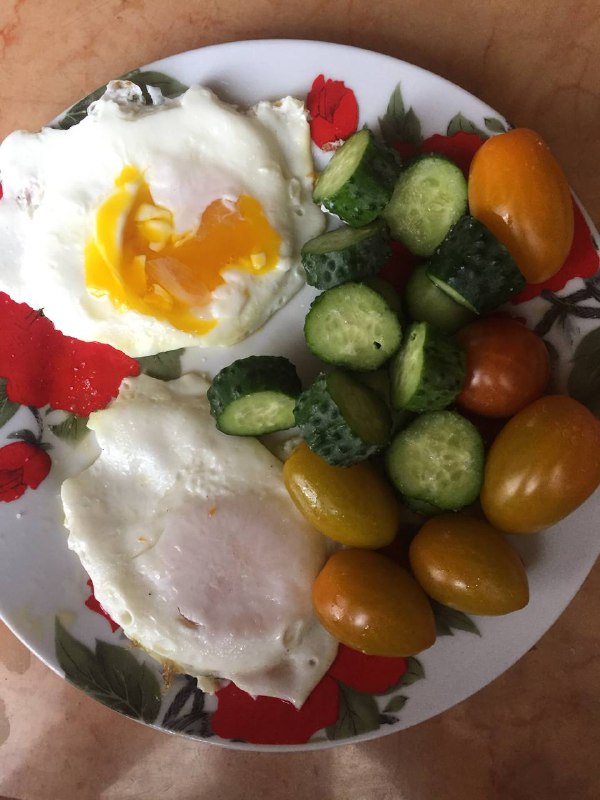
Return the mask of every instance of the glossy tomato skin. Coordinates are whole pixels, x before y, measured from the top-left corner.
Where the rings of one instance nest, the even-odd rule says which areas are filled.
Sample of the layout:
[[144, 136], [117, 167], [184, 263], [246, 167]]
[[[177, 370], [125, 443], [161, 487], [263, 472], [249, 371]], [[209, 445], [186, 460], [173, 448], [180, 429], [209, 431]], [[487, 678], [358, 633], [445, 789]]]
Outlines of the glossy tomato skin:
[[456, 338], [466, 353], [466, 376], [463, 388], [456, 402], [464, 409], [483, 416], [502, 418], [512, 416], [542, 395], [548, 382], [550, 370], [548, 353], [543, 341], [523, 324], [509, 317], [496, 316], [477, 320], [459, 331]]
[[325, 535], [347, 546], [367, 548], [378, 548], [389, 544], [395, 537], [400, 524], [401, 508], [396, 494], [391, 486], [372, 464], [364, 462], [348, 467], [332, 466], [311, 450], [303, 441], [285, 462], [283, 471], [285, 484], [295, 504], [310, 523]]
[[508, 249], [528, 283], [541, 283], [554, 275], [560, 269], [568, 254], [573, 240], [574, 218], [571, 195], [566, 176], [545, 142], [536, 132], [524, 128], [517, 128], [487, 140], [476, 153], [471, 165], [468, 184], [468, 200], [471, 214], [484, 223]]
[[435, 624], [431, 606], [424, 592], [408, 572], [384, 556], [371, 550], [347, 549], [333, 553], [313, 583], [313, 604], [318, 618], [331, 635], [343, 644], [367, 654], [386, 656], [406, 656], [413, 655], [431, 646], [435, 640]]
[[527, 605], [529, 598], [528, 580], [522, 561], [503, 535], [483, 520], [461, 514], [447, 514], [430, 520], [424, 524], [410, 545], [410, 564], [416, 579], [429, 596], [441, 603], [466, 613], [482, 615], [499, 615], [513, 612]]
[[600, 483], [600, 424], [590, 411], [574, 399], [565, 396], [551, 395], [539, 399], [521, 411], [504, 426], [491, 446], [486, 462], [484, 482], [480, 498], [485, 515], [492, 525], [504, 532], [526, 534], [536, 532], [554, 524], [572, 512], [592, 494]]

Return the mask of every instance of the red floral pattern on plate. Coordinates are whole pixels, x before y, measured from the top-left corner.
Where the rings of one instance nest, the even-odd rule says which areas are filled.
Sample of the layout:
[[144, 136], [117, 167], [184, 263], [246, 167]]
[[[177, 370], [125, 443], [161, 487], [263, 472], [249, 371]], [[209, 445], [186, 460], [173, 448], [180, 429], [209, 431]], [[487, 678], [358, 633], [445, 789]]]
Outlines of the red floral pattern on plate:
[[217, 693], [218, 706], [212, 717], [212, 730], [221, 737], [241, 740], [256, 744], [299, 744], [307, 742], [314, 733], [337, 722], [340, 704], [340, 682], [360, 692], [382, 693], [398, 682], [408, 669], [406, 659], [369, 656], [340, 645], [337, 656], [327, 673], [317, 685], [302, 707], [298, 710], [290, 702], [268, 697], [253, 697], [231, 682]]
[[16, 500], [23, 495], [27, 488], [36, 489], [46, 477], [51, 467], [51, 460], [48, 454], [44, 449], [28, 442], [18, 441], [0, 448], [0, 501], [9, 502]]
[[84, 342], [61, 334], [48, 319], [25, 304], [18, 304], [5, 294], [0, 293], [0, 376], [7, 378], [6, 392], [10, 401], [40, 407], [49, 404], [52, 408], [70, 411], [81, 416], [106, 406], [117, 394], [122, 378], [139, 374], [138, 362], [110, 346], [93, 342]]
[[343, 140], [347, 138], [356, 131], [358, 123], [358, 105], [353, 91], [344, 85], [343, 81], [327, 79], [322, 74], [316, 77], [307, 96], [306, 104], [310, 115], [310, 127], [312, 140], [318, 147], [324, 150], [332, 150]]
[[110, 616], [108, 613], [99, 602], [95, 596], [93, 584], [91, 578], [88, 577], [87, 584], [90, 589], [90, 595], [85, 602], [85, 606], [92, 611], [104, 617], [109, 624], [113, 633], [120, 627]]

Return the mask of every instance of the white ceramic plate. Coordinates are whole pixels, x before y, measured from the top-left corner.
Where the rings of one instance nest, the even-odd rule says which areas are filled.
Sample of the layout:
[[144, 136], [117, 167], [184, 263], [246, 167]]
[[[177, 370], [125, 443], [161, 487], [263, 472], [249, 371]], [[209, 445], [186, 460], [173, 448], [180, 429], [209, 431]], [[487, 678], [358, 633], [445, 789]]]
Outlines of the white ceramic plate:
[[[69, 679], [108, 705], [161, 728], [240, 748], [316, 748], [377, 737], [425, 721], [474, 693], [519, 659], [557, 618], [575, 594], [596, 559], [600, 546], [596, 530], [600, 501], [598, 495], [545, 535], [514, 541], [527, 563], [532, 598], [526, 609], [503, 618], [466, 619], [460, 615], [442, 615], [438, 623], [453, 635], [440, 636], [434, 647], [417, 658], [388, 664], [343, 663], [328, 677], [320, 695], [301, 715], [289, 708], [276, 724], [278, 700], [253, 705], [251, 699], [219, 698], [204, 696], [190, 678], [179, 677], [165, 690], [158, 665], [130, 646], [120, 630], [112, 632], [107, 620], [90, 608], [90, 591], [78, 560], [67, 548], [59, 498], [59, 486], [66, 475], [75, 473], [94, 450], [90, 435], [77, 442], [56, 426], [66, 415], [2, 405], [0, 448], [20, 440], [38, 446], [39, 440], [51, 445], [52, 470], [36, 489], [29, 488], [16, 500], [0, 503], [0, 611], [5, 622], [36, 655], [61, 675], [66, 664]], [[446, 80], [393, 58], [350, 47], [317, 42], [273, 40], [230, 43], [189, 52], [151, 64], [145, 70], [160, 71], [184, 84], [205, 83], [225, 99], [244, 105], [289, 94], [305, 97], [317, 75], [342, 81], [355, 92], [360, 112], [359, 125], [377, 126], [398, 83], [406, 110], [412, 107], [421, 127], [421, 138], [463, 130], [463, 137], [476, 128], [488, 135], [508, 125], [497, 112]], [[166, 368], [168, 373], [195, 368], [212, 373], [236, 358], [263, 352], [285, 354], [296, 363], [304, 380], [315, 373], [315, 364], [307, 357], [301, 334], [303, 317], [314, 293], [306, 288], [258, 333], [239, 346], [225, 351], [188, 351]], [[550, 295], [511, 307], [513, 313], [547, 329], [544, 336], [556, 349], [555, 379], [559, 387], [578, 386], [582, 377], [571, 376], [577, 344], [598, 326], [600, 313], [590, 276], [588, 251], [587, 281], [577, 276], [558, 292], [597, 311], [589, 319], [574, 313], [564, 315], [560, 325]], [[7, 482], [16, 478], [3, 463], [0, 449], [0, 497], [7, 500]], [[328, 157], [315, 148], [319, 165]], [[322, 716], [327, 705], [330, 719]]]

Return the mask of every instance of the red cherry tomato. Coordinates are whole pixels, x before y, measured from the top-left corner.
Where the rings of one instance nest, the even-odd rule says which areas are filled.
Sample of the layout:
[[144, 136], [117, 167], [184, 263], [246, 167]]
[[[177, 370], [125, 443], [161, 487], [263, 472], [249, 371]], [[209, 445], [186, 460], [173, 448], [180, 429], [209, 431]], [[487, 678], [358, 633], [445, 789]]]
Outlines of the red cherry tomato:
[[404, 656], [413, 655], [431, 646], [435, 640], [435, 624], [432, 609], [424, 592], [409, 573], [388, 558], [371, 550], [347, 549], [335, 552], [326, 563], [313, 584], [313, 604], [319, 620], [334, 638], [353, 649], [372, 655], [391, 656]]
[[542, 395], [549, 379], [550, 369], [548, 353], [542, 340], [521, 323], [508, 317], [491, 317], [475, 321], [458, 332], [457, 339], [466, 352], [467, 360], [465, 385], [456, 402], [464, 409], [483, 416], [502, 418], [512, 416]]
[[470, 212], [488, 227], [508, 249], [528, 283], [540, 283], [554, 275], [562, 266], [569, 252], [573, 238], [574, 224], [573, 206], [569, 186], [563, 171], [543, 139], [533, 131], [521, 128], [488, 139], [475, 154], [469, 173], [468, 194]]

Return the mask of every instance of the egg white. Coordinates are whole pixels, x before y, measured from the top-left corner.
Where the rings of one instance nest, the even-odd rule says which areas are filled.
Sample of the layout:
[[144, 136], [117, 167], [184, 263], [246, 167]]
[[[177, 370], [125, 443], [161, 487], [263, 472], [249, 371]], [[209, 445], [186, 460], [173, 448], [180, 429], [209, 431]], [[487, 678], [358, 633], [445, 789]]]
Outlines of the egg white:
[[[14, 132], [0, 146], [0, 167], [4, 196], [0, 204], [0, 291], [43, 311], [61, 331], [77, 338], [108, 343], [133, 356], [143, 356], [179, 347], [231, 345], [247, 337], [292, 297], [305, 282], [298, 255], [303, 242], [324, 230], [324, 216], [311, 200], [313, 172], [307, 116], [303, 103], [289, 96], [275, 103], [263, 102], [244, 112], [219, 100], [210, 90], [196, 85], [172, 102], [154, 91], [155, 105], [144, 105], [140, 88], [128, 82], [114, 81], [82, 122], [65, 131], [47, 128], [38, 133]], [[96, 210], [115, 190], [115, 181], [125, 166], [134, 166], [143, 173], [156, 203], [172, 211], [177, 232], [193, 229], [207, 206], [216, 199], [234, 199], [245, 193], [258, 199], [271, 226], [281, 237], [279, 262], [274, 269], [259, 276], [231, 267], [221, 272], [226, 281], [216, 288], [200, 316], [217, 321], [215, 327], [202, 335], [185, 332], [165, 321], [128, 309], [116, 308], [108, 296], [96, 296], [87, 289], [84, 272], [85, 248], [93, 233]]]
[[208, 383], [195, 373], [167, 383], [143, 375], [123, 381], [119, 396], [107, 409], [91, 414], [89, 422], [102, 452], [90, 468], [63, 483], [62, 498], [71, 549], [75, 551], [92, 580], [98, 600], [129, 637], [164, 664], [200, 678], [204, 688], [215, 688], [212, 679], [231, 679], [247, 692], [284, 698], [300, 706], [333, 661], [338, 645], [314, 617], [310, 588], [327, 555], [327, 540], [307, 524], [295, 507], [283, 483], [281, 463], [255, 439], [226, 436], [215, 428], [206, 397]]

